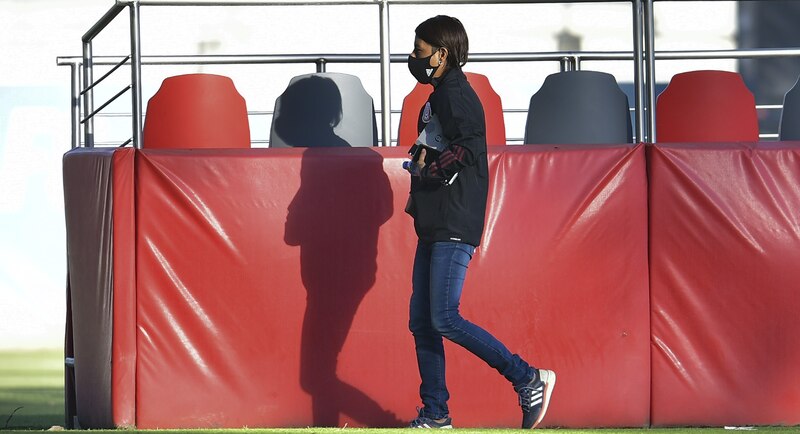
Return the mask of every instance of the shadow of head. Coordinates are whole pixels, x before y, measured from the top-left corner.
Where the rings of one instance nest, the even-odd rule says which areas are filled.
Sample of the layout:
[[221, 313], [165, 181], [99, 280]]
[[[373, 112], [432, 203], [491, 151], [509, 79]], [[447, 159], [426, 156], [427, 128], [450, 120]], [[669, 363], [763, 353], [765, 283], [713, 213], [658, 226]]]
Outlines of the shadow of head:
[[352, 145], [334, 133], [334, 128], [342, 121], [342, 96], [336, 83], [329, 78], [317, 76], [311, 76], [293, 82], [279, 98], [279, 102], [276, 106], [274, 128], [278, 137], [283, 140], [286, 146], [295, 147], [346, 147]]

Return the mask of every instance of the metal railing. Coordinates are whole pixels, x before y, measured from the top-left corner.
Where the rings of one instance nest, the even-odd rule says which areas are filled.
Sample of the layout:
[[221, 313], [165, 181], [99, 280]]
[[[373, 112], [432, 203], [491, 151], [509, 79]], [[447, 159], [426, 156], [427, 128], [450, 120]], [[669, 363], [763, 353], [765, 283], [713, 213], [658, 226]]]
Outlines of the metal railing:
[[[328, 64], [375, 64], [381, 62], [381, 54], [304, 54], [300, 55], [286, 54], [275, 55], [204, 55], [142, 56], [140, 65], [154, 66], [203, 65], [252, 65], [275, 64], [314, 64], [317, 72], [325, 72]], [[469, 55], [469, 61], [474, 63], [507, 62], [558, 62], [562, 71], [578, 70], [582, 60], [592, 61], [599, 60], [633, 60], [633, 55], [629, 52], [544, 52], [538, 53], [526, 52], [524, 53], [474, 53]], [[86, 60], [82, 57], [70, 56], [57, 57], [57, 64], [71, 66], [73, 77], [72, 93], [73, 97], [73, 127], [72, 136], [73, 147], [80, 146], [80, 134], [78, 126], [92, 121], [99, 111], [121, 95], [131, 86], [126, 88], [98, 109], [94, 109], [89, 116], [78, 121], [79, 97], [84, 95], [123, 64], [130, 62], [131, 56], [96, 56], [92, 58], [92, 66], [112, 66], [111, 70], [85, 90], [81, 91], [78, 84], [80, 80], [74, 77]], [[389, 58], [390, 63], [406, 63], [407, 54], [391, 54]], [[399, 114], [400, 110], [388, 110], [392, 114]], [[375, 112], [382, 114], [385, 107]], [[518, 111], [504, 109], [505, 113]], [[84, 143], [90, 143], [88, 134]], [[272, 114], [271, 110], [260, 114]], [[86, 109], [92, 108], [92, 103]], [[94, 145], [94, 139], [89, 146]]]
[[[434, 4], [496, 4], [571, 3], [563, 0], [327, 0], [219, 1], [188, 0], [182, 1], [140, 0], [116, 0], [115, 4], [83, 37], [83, 57], [58, 57], [57, 64], [71, 66], [72, 124], [72, 147], [80, 146], [80, 124], [84, 129], [84, 146], [94, 147], [94, 118], [106, 106], [129, 90], [132, 92], [132, 136], [130, 140], [136, 148], [141, 148], [143, 119], [141, 65], [282, 64], [315, 64], [318, 72], [324, 72], [328, 63], [380, 63], [381, 103], [379, 113], [390, 114], [382, 117], [382, 145], [391, 145], [390, 63], [405, 63], [407, 55], [389, 54], [389, 5], [394, 4], [411, 5]], [[295, 6], [299, 5], [377, 5], [379, 9], [380, 31], [380, 54], [237, 55], [141, 56], [140, 6]], [[655, 115], [655, 60], [664, 60], [770, 58], [800, 56], [800, 48], [733, 50], [655, 51], [653, 0], [615, 0], [632, 4], [633, 32], [633, 52], [561, 52], [479, 53], [469, 55], [469, 62], [559, 62], [562, 71], [579, 70], [583, 61], [634, 61], [634, 135], [638, 141], [656, 142]], [[92, 51], [92, 41], [127, 7], [130, 13], [130, 36], [131, 54], [126, 57], [112, 56], [94, 57]], [[124, 64], [131, 65], [131, 83], [99, 108], [94, 108], [93, 88]], [[95, 65], [113, 66], [111, 70], [95, 82], [93, 76]], [[579, 0], [574, 2], [610, 2], [601, 0]], [[82, 97], [84, 117], [80, 118], [80, 101]], [[83, 71], [83, 85], [81, 89], [80, 71]], [[770, 109], [774, 106], [760, 106]]]
[[[441, 4], [507, 4], [530, 3], [564, 3], [564, 1], [546, 0], [360, 0], [313, 0], [233, 1], [202, 1], [117, 0], [107, 13], [82, 37], [83, 47], [82, 67], [83, 75], [83, 91], [77, 93], [83, 96], [84, 113], [90, 114], [83, 119], [84, 135], [84, 145], [90, 147], [94, 145], [94, 118], [93, 75], [94, 59], [92, 51], [92, 41], [104, 29], [127, 7], [130, 15], [131, 71], [132, 111], [132, 141], [135, 148], [142, 148], [142, 96], [141, 69], [142, 65], [140, 23], [140, 6], [273, 6], [326, 5], [374, 5], [379, 7], [379, 26], [380, 46], [379, 60], [381, 71], [381, 113], [391, 114], [389, 34], [389, 4], [418, 5]], [[391, 144], [391, 116], [382, 116], [382, 144]], [[634, 11], [643, 10], [642, 3], [647, 2], [652, 3], [653, 0], [617, 0], [634, 3]], [[635, 63], [640, 64], [644, 54], [641, 50], [634, 50]], [[635, 47], [641, 47], [641, 33], [634, 32]], [[643, 69], [637, 67], [636, 89], [644, 82], [639, 75]], [[79, 133], [73, 132], [73, 146], [77, 146]], [[635, 12], [634, 21], [643, 25], [641, 21], [642, 17]], [[637, 113], [641, 113], [643, 108], [637, 96]], [[600, 0], [581, 0], [585, 2], [600, 2]], [[76, 115], [73, 111], [73, 120]]]

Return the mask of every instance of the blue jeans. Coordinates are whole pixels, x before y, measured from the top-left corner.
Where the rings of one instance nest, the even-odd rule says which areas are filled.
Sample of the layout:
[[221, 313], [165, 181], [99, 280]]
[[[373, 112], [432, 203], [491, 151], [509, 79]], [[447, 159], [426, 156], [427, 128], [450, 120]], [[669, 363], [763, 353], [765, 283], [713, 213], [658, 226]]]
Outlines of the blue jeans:
[[424, 416], [436, 419], [443, 418], [449, 414], [447, 403], [449, 395], [445, 382], [445, 358], [442, 336], [460, 345], [483, 360], [516, 386], [527, 384], [533, 377], [533, 368], [519, 356], [510, 352], [503, 344], [482, 328], [464, 319], [459, 313], [459, 303], [468, 265], [475, 249], [472, 245], [456, 242], [438, 242], [427, 244], [420, 242], [417, 247], [413, 271], [413, 292], [411, 297], [409, 327], [414, 337], [421, 380], [420, 393], [423, 405]]

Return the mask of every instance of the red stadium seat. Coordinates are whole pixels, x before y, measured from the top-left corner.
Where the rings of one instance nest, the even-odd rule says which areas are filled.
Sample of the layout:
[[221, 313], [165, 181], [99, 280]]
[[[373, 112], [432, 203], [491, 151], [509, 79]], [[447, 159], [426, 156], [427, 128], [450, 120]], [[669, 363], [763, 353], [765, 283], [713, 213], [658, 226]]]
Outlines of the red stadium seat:
[[754, 98], [738, 73], [706, 70], [689, 72], [675, 75], [667, 87], [658, 97], [656, 114], [657, 142], [715, 142], [758, 141], [759, 137], [758, 124]]
[[250, 132], [245, 99], [238, 93], [230, 77], [208, 74], [190, 74], [165, 78], [157, 93], [149, 100], [143, 132], [143, 148], [250, 148]]
[[[506, 141], [504, 120], [501, 99], [491, 86], [487, 77], [481, 74], [466, 72], [466, 77], [480, 99], [483, 106], [486, 120], [487, 145], [505, 145]], [[404, 98], [399, 126], [398, 141], [398, 146], [410, 146], [419, 135], [417, 128], [419, 114], [422, 107], [433, 90], [432, 86], [417, 83], [412, 91]]]

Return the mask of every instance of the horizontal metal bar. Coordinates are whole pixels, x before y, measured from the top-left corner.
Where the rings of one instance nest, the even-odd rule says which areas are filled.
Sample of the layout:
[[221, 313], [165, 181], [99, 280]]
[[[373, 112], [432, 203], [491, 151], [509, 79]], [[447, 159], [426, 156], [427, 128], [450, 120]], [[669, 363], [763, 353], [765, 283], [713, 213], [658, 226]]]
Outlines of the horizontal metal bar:
[[[172, 55], [142, 56], [142, 64], [151, 65], [187, 65], [210, 64], [269, 64], [314, 63], [320, 61], [328, 63], [378, 63], [380, 59], [380, 54], [272, 54], [268, 55]], [[469, 62], [504, 62], [527, 61], [559, 61], [565, 57], [574, 57], [591, 60], [632, 60], [632, 54], [628, 52], [587, 52], [583, 54], [568, 52], [522, 52], [518, 53], [474, 53], [469, 55]], [[120, 56], [94, 56], [93, 65], [113, 65], [119, 62]], [[75, 64], [82, 58], [70, 56], [57, 57], [57, 64], [61, 66]], [[403, 63], [407, 61], [408, 54], [392, 54], [389, 59], [394, 63]]]
[[91, 119], [99, 112], [118, 98], [133, 87], [130, 85], [128, 85], [120, 91], [110, 99], [83, 119], [80, 123], [84, 123]]
[[[117, 142], [96, 142], [95, 145], [97, 147], [121, 147], [128, 144], [131, 140], [130, 139], [122, 145], [118, 145]], [[524, 137], [510, 137], [506, 139], [506, 143], [511, 143], [524, 144]], [[271, 141], [267, 139], [255, 139], [250, 141], [251, 144], [259, 144], [268, 145]], [[773, 139], [777, 139], [779, 134], [761, 134], [759, 138]], [[397, 143], [397, 139], [392, 139], [391, 142], [393, 143]], [[636, 139], [632, 142], [636, 143]]]
[[282, 1], [277, 0], [269, 1], [248, 1], [244, 0], [230, 1], [209, 0], [209, 1], [196, 0], [192, 1], [174, 1], [143, 0], [138, 3], [143, 6], [302, 6], [325, 5], [347, 6], [348, 5], [377, 5], [376, 1], [368, 0], [312, 0]]
[[[83, 62], [83, 58], [79, 56], [58, 56], [56, 59], [57, 66], [72, 66], [74, 65], [78, 67], [82, 66]], [[108, 56], [111, 57], [119, 57], [117, 56]]]
[[[379, 5], [379, 0], [273, 0], [269, 1], [259, 0], [248, 1], [244, 0], [227, 1], [213, 0], [188, 0], [184, 1], [176, 0], [139, 0], [139, 4], [143, 6], [297, 6], [320, 5]], [[630, 0], [514, 0], [387, 0], [388, 4], [422, 5], [439, 4], [457, 5], [462, 4], [468, 5], [479, 4], [522, 4], [545, 3], [598, 3], [621, 2], [630, 3]], [[134, 0], [118, 0], [117, 3], [133, 3]]]
[[119, 141], [97, 141], [93, 143], [95, 147], [119, 147], [121, 146]]
[[771, 48], [767, 49], [741, 49], [719, 50], [702, 50], [680, 51], [655, 51], [655, 60], [678, 60], [701, 59], [719, 59], [732, 58], [736, 59], [745, 58], [759, 58], [782, 57], [800, 56], [800, 48]]
[[98, 21], [83, 35], [82, 40], [85, 43], [90, 41], [100, 33], [126, 6], [126, 5], [120, 2], [117, 2], [109, 9], [103, 17]]
[[[269, 1], [259, 0], [248, 1], [244, 0], [229, 1], [211, 0], [189, 0], [185, 1], [175, 0], [168, 1], [164, 0], [139, 0], [139, 4], [143, 6], [291, 6], [334, 5], [378, 5], [380, 0], [273, 0]], [[561, 3], [565, 4], [574, 3], [631, 3], [633, 0], [388, 0], [387, 3], [391, 5], [428, 5], [432, 4], [443, 5], [471, 5], [514, 4]], [[116, 0], [120, 4], [130, 4], [136, 0]], [[695, 1], [693, 0], [654, 0], [659, 2], [666, 1], [674, 2], [683, 1]], [[705, 0], [709, 1], [730, 1], [728, 0]], [[760, 0], [741, 0], [745, 1], [762, 1]]]
[[[327, 63], [378, 63], [380, 59], [379, 54], [277, 54], [273, 55], [210, 55], [142, 56], [142, 65], [187, 65], [210, 64], [268, 64], [313, 63], [323, 60]], [[616, 51], [607, 52], [529, 52], [507, 53], [471, 53], [468, 60], [472, 62], [558, 61], [566, 57], [574, 58], [581, 61], [633, 60], [632, 52]], [[662, 60], [764, 58], [800, 56], [800, 48], [786, 48], [782, 49], [719, 50], [667, 51], [655, 52], [655, 59]], [[94, 56], [93, 65], [115, 65], [121, 62], [120, 56]], [[56, 58], [59, 66], [78, 64], [83, 58], [75, 56], [63, 56]], [[394, 63], [406, 62], [407, 54], [392, 54], [389, 59]]]
[[131, 57], [128, 55], [114, 66], [114, 67], [84, 90], [79, 93], [82, 95], [93, 88], [100, 83], [128, 61]]
[[[95, 118], [129, 118], [132, 113], [113, 112], [115, 113], [99, 113], [95, 115]], [[764, 104], [754, 106], [758, 110], [781, 110], [784, 106], [780, 104]], [[503, 114], [527, 114], [530, 109], [524, 108], [503, 108]], [[247, 112], [248, 116], [270, 116], [274, 115], [274, 111], [255, 110]], [[390, 111], [393, 114], [401, 114], [403, 110], [394, 109]], [[633, 107], [629, 107], [629, 111], [633, 112], [636, 109]], [[375, 110], [374, 114], [380, 114], [381, 110]], [[146, 113], [142, 115], [146, 117]]]
[[132, 115], [131, 114], [130, 112], [114, 112], [110, 113], [99, 113], [94, 117], [99, 118], [109, 118], [124, 117], [128, 118]]
[[631, 3], [633, 0], [570, 0], [566, 1], [562, 0], [502, 0], [492, 1], [470, 0], [388, 0], [388, 4], [411, 5], [426, 5], [430, 4], [451, 5], [474, 5], [497, 4], [525, 4], [548, 3]]

